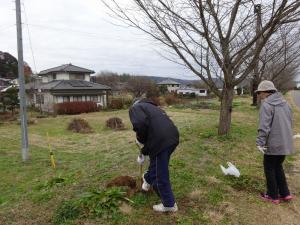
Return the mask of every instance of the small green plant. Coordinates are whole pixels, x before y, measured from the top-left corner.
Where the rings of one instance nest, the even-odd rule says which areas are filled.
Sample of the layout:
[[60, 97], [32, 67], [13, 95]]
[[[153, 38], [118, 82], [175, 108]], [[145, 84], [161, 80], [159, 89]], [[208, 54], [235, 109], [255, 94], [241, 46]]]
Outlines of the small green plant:
[[84, 217], [97, 217], [108, 216], [118, 211], [119, 207], [121, 201], [127, 201], [133, 203], [131, 200], [124, 196], [127, 194], [119, 188], [112, 188], [105, 191], [94, 191], [85, 193], [78, 201], [78, 202], [84, 213]]
[[54, 177], [44, 183], [37, 186], [36, 189], [39, 190], [48, 189], [46, 190], [53, 188], [55, 186], [61, 186], [65, 184], [67, 180], [67, 179], [60, 176], [55, 176], [57, 177]]
[[133, 202], [125, 196], [126, 192], [119, 188], [111, 188], [104, 191], [97, 191], [99, 190], [84, 193], [79, 199], [68, 201], [63, 202], [57, 209], [54, 214], [54, 218], [53, 220], [55, 224], [60, 224], [66, 222], [66, 221], [75, 219], [79, 217], [84, 218], [88, 218], [103, 217], [110, 218], [119, 211], [119, 207], [122, 201], [133, 203]]
[[77, 203], [76, 202], [71, 200], [72, 201], [64, 201], [56, 210], [54, 214], [54, 218], [53, 220], [54, 224], [61, 224], [67, 222], [68, 220], [72, 220], [78, 218], [80, 214], [80, 211]]

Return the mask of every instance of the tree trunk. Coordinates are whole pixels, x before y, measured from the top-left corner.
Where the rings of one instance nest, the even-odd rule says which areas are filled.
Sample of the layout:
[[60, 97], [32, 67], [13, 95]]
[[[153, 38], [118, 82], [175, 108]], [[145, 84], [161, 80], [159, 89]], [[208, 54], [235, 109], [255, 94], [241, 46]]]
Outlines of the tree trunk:
[[233, 100], [234, 90], [233, 88], [226, 88], [228, 89], [224, 89], [223, 92], [221, 102], [221, 107], [219, 121], [219, 125], [218, 134], [220, 135], [224, 135], [228, 134], [230, 130], [231, 120], [232, 104]]
[[258, 86], [258, 78], [254, 77], [252, 83], [252, 106], [257, 106], [257, 93], [255, 91], [257, 90]]

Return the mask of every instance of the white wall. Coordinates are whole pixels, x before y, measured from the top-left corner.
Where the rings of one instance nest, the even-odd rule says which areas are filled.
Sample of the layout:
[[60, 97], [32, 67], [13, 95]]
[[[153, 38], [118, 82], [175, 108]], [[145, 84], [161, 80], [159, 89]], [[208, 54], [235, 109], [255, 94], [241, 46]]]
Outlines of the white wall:
[[203, 89], [206, 91], [204, 93], [200, 93], [200, 90], [194, 90], [182, 89], [178, 89], [177, 92], [178, 94], [182, 94], [184, 95], [188, 94], [195, 93], [196, 96], [207, 96], [207, 90]]
[[83, 80], [90, 82], [90, 74], [85, 74], [85, 79]]
[[105, 95], [107, 94], [103, 95], [103, 102], [105, 107], [107, 107], [107, 95]]
[[43, 76], [42, 78], [42, 82], [45, 83], [50, 82], [48, 80], [48, 76]]
[[176, 92], [177, 89], [179, 89], [179, 85], [171, 86], [173, 85], [167, 85], [167, 90], [170, 92]]

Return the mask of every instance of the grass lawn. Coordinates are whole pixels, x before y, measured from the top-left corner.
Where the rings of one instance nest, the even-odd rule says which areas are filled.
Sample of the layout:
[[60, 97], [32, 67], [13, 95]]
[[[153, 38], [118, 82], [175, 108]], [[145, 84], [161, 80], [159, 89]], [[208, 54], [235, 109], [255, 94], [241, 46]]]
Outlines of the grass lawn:
[[[179, 224], [183, 225], [198, 224], [297, 224], [300, 220], [300, 200], [296, 199], [292, 203], [276, 205], [262, 202], [258, 197], [259, 192], [264, 190], [264, 179], [262, 161], [262, 156], [256, 149], [255, 142], [258, 118], [258, 111], [250, 106], [251, 98], [237, 98], [234, 102], [232, 125], [230, 135], [225, 137], [217, 137], [218, 118], [219, 114], [218, 110], [177, 107], [169, 107], [164, 109], [180, 130], [180, 143], [170, 162], [170, 175], [174, 192], [179, 209], [175, 214], [158, 214], [152, 211], [152, 205], [158, 203], [159, 199], [153, 194], [146, 194], [138, 193], [130, 199], [134, 202], [123, 204], [120, 210], [113, 211], [109, 215], [71, 218], [60, 224], [87, 224], [158, 225]], [[4, 123], [0, 124], [0, 225], [38, 225], [59, 224], [55, 218], [60, 213], [62, 202], [79, 199], [82, 194], [96, 190], [104, 190], [107, 182], [116, 176], [125, 175], [137, 177], [139, 173], [139, 168], [136, 161], [138, 151], [134, 143], [135, 137], [128, 116], [128, 110], [93, 113], [74, 116], [61, 116], [38, 119], [38, 123], [29, 126], [30, 160], [26, 163], [22, 163], [20, 145], [20, 127], [16, 122]], [[300, 165], [298, 156], [290, 156], [285, 164], [291, 192], [300, 197]], [[75, 134], [65, 129], [73, 117], [80, 117], [87, 120], [95, 132], [90, 134]], [[242, 174], [240, 178], [227, 177], [222, 174], [219, 165], [224, 165], [228, 160], [237, 166]], [[127, 130], [115, 131], [105, 128], [105, 121], [114, 115], [123, 119]], [[53, 148], [57, 164], [57, 169], [53, 170], [50, 165], [49, 151], [48, 146], [49, 142]], [[294, 108], [295, 126], [295, 133], [300, 131], [300, 111]], [[300, 148], [299, 138], [294, 144]]]

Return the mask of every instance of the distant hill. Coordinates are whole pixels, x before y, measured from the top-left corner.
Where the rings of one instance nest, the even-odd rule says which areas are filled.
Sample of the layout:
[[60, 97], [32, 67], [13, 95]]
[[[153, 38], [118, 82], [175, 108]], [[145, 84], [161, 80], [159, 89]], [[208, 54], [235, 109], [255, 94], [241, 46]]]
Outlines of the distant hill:
[[[18, 76], [18, 60], [13, 56], [9, 53], [0, 51], [0, 78], [12, 79], [16, 79]], [[25, 62], [24, 63], [24, 75], [28, 77], [29, 76], [33, 74], [31, 69], [29, 65]]]
[[179, 79], [168, 77], [151, 76], [127, 74], [127, 73], [120, 74], [113, 72], [107, 71], [103, 71], [96, 74], [96, 75], [92, 77], [93, 81], [99, 80], [102, 83], [107, 81], [108, 83], [106, 83], [108, 86], [109, 81], [111, 83], [116, 82], [120, 82], [122, 83], [127, 82], [133, 77], [140, 77], [154, 81], [156, 83], [160, 82], [164, 80], [171, 79], [175, 81], [184, 85], [190, 84], [196, 81], [198, 81], [201, 79], [197, 80], [189, 80]]
[[173, 80], [177, 82], [185, 85], [190, 84], [196, 81], [200, 81], [198, 80], [189, 80], [179, 79], [168, 77], [151, 76], [150, 76], [140, 76], [145, 78], [148, 79], [149, 79], [157, 83], [162, 81], [165, 80], [169, 79]]
[[0, 78], [4, 78], [13, 79], [17, 78], [18, 74], [18, 62], [16, 58], [10, 54], [6, 52], [1, 52], [0, 50]]

